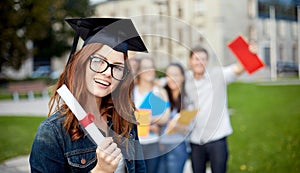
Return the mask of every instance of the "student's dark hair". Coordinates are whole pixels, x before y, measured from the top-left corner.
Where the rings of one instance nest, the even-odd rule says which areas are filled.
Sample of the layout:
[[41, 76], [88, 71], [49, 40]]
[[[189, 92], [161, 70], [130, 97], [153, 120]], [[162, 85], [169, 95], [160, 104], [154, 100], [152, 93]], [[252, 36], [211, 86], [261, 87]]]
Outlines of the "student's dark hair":
[[207, 59], [209, 56], [208, 51], [203, 47], [199, 45], [198, 45], [194, 47], [190, 50], [189, 58], [190, 57], [191, 58], [194, 53], [197, 52], [203, 52], [207, 55]]
[[[164, 88], [166, 89], [170, 103], [171, 107], [171, 111], [172, 110], [175, 108], [177, 108], [177, 112], [180, 112], [181, 109], [183, 104], [181, 103], [183, 103], [183, 99], [186, 95], [185, 90], [185, 80], [183, 80], [182, 86], [179, 87], [181, 87], [180, 90], [181, 91], [177, 98], [175, 100], [172, 95], [171, 90], [167, 84], [166, 84]], [[172, 63], [168, 65], [166, 69], [167, 69], [172, 66], [178, 67], [180, 70], [180, 71], [184, 78], [185, 75], [185, 71], [181, 64], [177, 63]]]

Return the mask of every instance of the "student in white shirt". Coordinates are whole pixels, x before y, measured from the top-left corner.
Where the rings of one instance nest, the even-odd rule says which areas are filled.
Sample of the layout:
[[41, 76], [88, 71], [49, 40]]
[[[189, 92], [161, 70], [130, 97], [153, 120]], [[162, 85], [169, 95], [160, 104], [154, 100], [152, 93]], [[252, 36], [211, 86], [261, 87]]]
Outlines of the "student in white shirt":
[[243, 66], [238, 63], [225, 67], [217, 67], [210, 70], [206, 69], [209, 59], [207, 50], [201, 47], [194, 47], [190, 53], [189, 63], [191, 70], [186, 75], [186, 92], [188, 96], [199, 110], [195, 120], [195, 126], [192, 130], [190, 136], [191, 152], [191, 156], [193, 172], [198, 173], [205, 173], [206, 167], [206, 163], [210, 161], [211, 168], [213, 173], [226, 173], [228, 154], [227, 142], [226, 137], [232, 133], [232, 129], [229, 117], [229, 112], [227, 106], [227, 85], [235, 80], [244, 70]]

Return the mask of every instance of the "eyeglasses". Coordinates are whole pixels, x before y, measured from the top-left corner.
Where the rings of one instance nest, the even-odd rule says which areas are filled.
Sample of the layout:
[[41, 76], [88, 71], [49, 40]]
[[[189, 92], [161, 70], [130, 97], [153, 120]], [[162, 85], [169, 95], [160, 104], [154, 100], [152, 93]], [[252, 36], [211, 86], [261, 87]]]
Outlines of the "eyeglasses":
[[92, 55], [89, 57], [90, 61], [90, 69], [95, 72], [98, 73], [102, 73], [106, 71], [110, 66], [111, 70], [111, 74], [113, 78], [120, 81], [125, 79], [129, 71], [128, 69], [124, 67], [119, 65], [111, 64], [109, 62], [102, 58], [98, 57], [94, 55]]

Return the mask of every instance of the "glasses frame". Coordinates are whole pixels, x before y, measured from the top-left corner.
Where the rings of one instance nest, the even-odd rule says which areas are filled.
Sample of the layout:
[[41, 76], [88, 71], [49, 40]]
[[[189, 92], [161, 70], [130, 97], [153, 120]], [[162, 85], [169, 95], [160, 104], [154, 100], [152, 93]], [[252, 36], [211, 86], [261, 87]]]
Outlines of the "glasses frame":
[[[89, 63], [90, 65], [89, 66], [92, 71], [97, 73], [101, 73], [105, 72], [110, 66], [111, 72], [111, 76], [115, 79], [119, 81], [123, 81], [127, 76], [130, 72], [130, 70], [126, 67], [126, 63], [124, 67], [122, 67], [122, 66], [109, 63], [108, 61], [100, 57], [94, 55], [90, 55], [92, 56], [89, 56], [90, 63]], [[99, 59], [106, 63], [107, 65], [105, 69], [101, 71], [97, 71], [92, 68], [92, 60], [95, 59]], [[123, 77], [121, 79], [115, 78], [113, 71], [114, 66], [115, 67], [120, 67], [124, 68], [123, 73]]]

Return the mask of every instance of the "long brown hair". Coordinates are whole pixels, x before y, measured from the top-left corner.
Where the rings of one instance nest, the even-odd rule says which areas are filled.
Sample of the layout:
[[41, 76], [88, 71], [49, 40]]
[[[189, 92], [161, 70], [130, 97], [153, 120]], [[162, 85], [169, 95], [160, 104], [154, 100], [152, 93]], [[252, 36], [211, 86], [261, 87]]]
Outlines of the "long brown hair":
[[[168, 84], [167, 84], [163, 87], [166, 89], [170, 103], [171, 107], [171, 110], [175, 109], [176, 107], [178, 114], [181, 110], [182, 106], [186, 106], [183, 104], [184, 100], [182, 100], [186, 97], [185, 86], [185, 79], [184, 79], [181, 86], [179, 86], [180, 88], [180, 92], [176, 99], [174, 98], [172, 94], [172, 91]], [[180, 72], [183, 77], [185, 76], [185, 72], [184, 69], [181, 64], [177, 63], [172, 63], [167, 66], [166, 70], [170, 67], [177, 67], [180, 71]]]
[[[115, 137], [119, 139], [122, 137], [128, 137], [131, 130], [135, 122], [133, 113], [135, 109], [134, 104], [132, 100], [133, 78], [132, 74], [130, 72], [125, 79], [119, 83], [115, 90], [110, 94], [102, 98], [101, 105], [97, 105], [101, 116], [106, 115], [112, 119], [113, 129]], [[83, 107], [91, 102], [93, 102], [95, 98], [91, 98], [91, 97], [87, 90], [85, 80], [85, 76], [87, 64], [89, 61], [89, 56], [93, 54], [101, 48], [104, 44], [97, 43], [93, 43], [85, 46], [74, 54], [72, 60], [65, 68], [63, 72], [59, 78], [54, 90], [55, 91], [60, 88], [64, 83], [74, 95], [75, 97]], [[50, 110], [48, 116], [54, 113], [52, 110], [56, 111], [60, 111], [65, 116], [64, 127], [68, 132], [73, 140], [76, 140], [83, 136], [83, 133], [79, 126], [79, 123], [75, 116], [67, 106], [61, 99], [57, 92], [53, 92], [53, 94], [50, 99], [49, 104]], [[127, 68], [129, 67], [127, 54], [124, 54], [125, 66]]]

